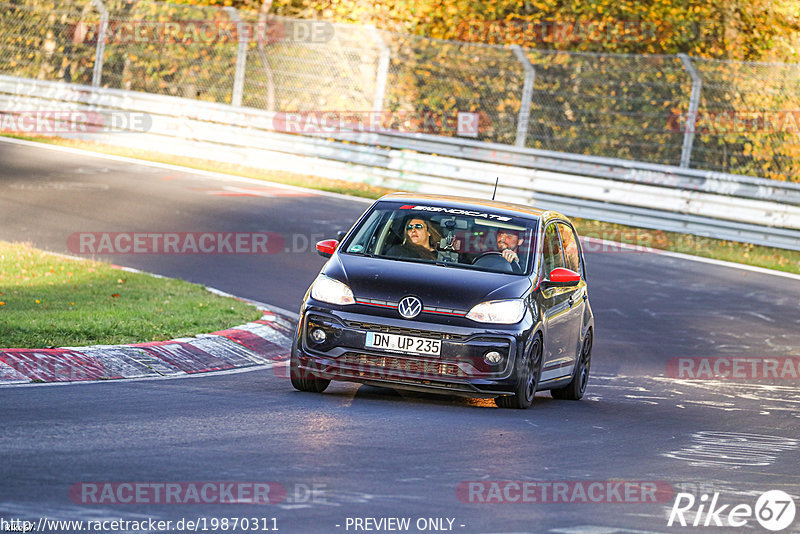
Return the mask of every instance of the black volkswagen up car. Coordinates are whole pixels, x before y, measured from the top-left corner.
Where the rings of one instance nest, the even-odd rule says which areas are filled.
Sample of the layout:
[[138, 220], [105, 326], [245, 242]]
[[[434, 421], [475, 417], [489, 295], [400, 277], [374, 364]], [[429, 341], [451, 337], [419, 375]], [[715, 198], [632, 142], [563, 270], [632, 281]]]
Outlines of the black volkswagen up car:
[[396, 193], [382, 197], [371, 206], [340, 241], [328, 240], [317, 243], [318, 253], [330, 258], [304, 297], [290, 359], [290, 375], [293, 386], [300, 391], [323, 392], [332, 380], [343, 380], [381, 386], [496, 399], [500, 407], [528, 408], [538, 390], [550, 390], [553, 397], [578, 400], [584, 395], [590, 369], [594, 323], [588, 296], [583, 254], [578, 235], [569, 220], [561, 214], [514, 204], [452, 197]]

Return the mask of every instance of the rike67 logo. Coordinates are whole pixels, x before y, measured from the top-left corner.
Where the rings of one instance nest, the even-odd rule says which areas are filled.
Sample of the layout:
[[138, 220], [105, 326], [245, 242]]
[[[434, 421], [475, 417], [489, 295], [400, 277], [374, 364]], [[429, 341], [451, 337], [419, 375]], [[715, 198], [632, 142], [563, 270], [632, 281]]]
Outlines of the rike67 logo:
[[781, 531], [789, 527], [794, 522], [796, 510], [795, 504], [791, 496], [781, 490], [772, 490], [764, 493], [758, 497], [754, 507], [749, 504], [743, 503], [735, 505], [718, 505], [719, 493], [714, 493], [709, 502], [709, 494], [702, 494], [698, 500], [692, 493], [677, 493], [668, 521], [668, 526], [721, 527], [741, 527], [748, 526], [748, 522], [754, 518], [764, 528], [771, 531]]

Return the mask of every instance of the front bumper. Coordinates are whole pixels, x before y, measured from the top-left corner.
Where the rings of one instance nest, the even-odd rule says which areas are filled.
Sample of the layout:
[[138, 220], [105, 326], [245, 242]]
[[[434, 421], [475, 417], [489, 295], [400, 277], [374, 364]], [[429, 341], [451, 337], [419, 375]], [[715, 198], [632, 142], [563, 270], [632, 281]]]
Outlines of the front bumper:
[[[491, 397], [512, 393], [516, 384], [515, 361], [524, 350], [532, 328], [527, 319], [516, 325], [483, 325], [479, 324], [458, 326], [433, 322], [392, 318], [313, 306], [303, 307], [298, 327], [295, 359], [298, 367], [319, 377], [406, 389], [481, 397]], [[441, 353], [437, 356], [376, 349], [365, 347], [367, 332], [397, 334], [441, 341]], [[498, 364], [488, 364], [483, 355], [494, 349], [503, 356]], [[327, 334], [325, 342], [318, 343], [309, 337], [309, 331], [319, 328]]]

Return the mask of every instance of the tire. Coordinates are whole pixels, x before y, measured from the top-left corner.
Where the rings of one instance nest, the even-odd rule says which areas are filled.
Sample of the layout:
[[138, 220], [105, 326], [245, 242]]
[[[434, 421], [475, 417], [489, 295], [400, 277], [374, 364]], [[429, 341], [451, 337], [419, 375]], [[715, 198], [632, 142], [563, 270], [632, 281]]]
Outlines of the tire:
[[300, 368], [299, 364], [299, 360], [297, 356], [297, 338], [295, 337], [292, 346], [290, 358], [290, 376], [291, 382], [294, 388], [300, 391], [306, 392], [323, 393], [330, 383], [329, 379], [318, 378], [308, 371]]
[[537, 336], [530, 350], [524, 358], [517, 360], [517, 384], [513, 395], [502, 396], [495, 398], [496, 405], [501, 408], [518, 409], [526, 409], [532, 405], [536, 391], [541, 375], [542, 353], [542, 345], [541, 338]]
[[553, 398], [564, 400], [580, 400], [584, 395], [588, 381], [591, 363], [591, 356], [593, 337], [592, 331], [588, 330], [581, 352], [580, 359], [576, 365], [571, 382], [563, 387], [551, 390], [551, 394]]

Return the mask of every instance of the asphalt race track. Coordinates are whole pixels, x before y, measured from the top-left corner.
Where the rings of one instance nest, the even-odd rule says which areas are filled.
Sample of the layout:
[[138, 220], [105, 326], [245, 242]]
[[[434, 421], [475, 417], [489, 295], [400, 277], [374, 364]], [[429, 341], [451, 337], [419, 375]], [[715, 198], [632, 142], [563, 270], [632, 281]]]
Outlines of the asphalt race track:
[[[676, 357], [779, 358], [800, 357], [800, 280], [660, 255], [615, 250], [587, 254], [590, 299], [597, 319], [593, 365], [587, 397], [581, 402], [557, 401], [540, 392], [532, 410], [500, 410], [490, 401], [422, 395], [336, 382], [322, 396], [294, 392], [282, 369], [194, 377], [182, 379], [0, 388], [0, 520], [25, 519], [44, 530], [47, 520], [201, 521], [198, 531], [230, 531], [234, 518], [258, 518], [258, 532], [276, 526], [281, 533], [408, 532], [459, 532], [464, 533], [769, 532], [751, 515], [742, 528], [730, 526], [728, 513], [738, 503], [754, 508], [760, 495], [772, 489], [790, 493], [800, 509], [800, 379], [677, 380], [671, 377], [667, 361]], [[270, 255], [219, 254], [100, 254], [115, 263], [192, 281], [294, 311], [324, 261], [313, 249], [314, 242], [347, 228], [369, 204], [350, 199], [52, 150], [0, 141], [0, 239], [28, 241], [43, 249], [72, 254], [67, 239], [77, 232], [275, 232], [283, 236], [284, 250]], [[120, 493], [94, 504], [87, 489], [126, 483], [239, 484], [271, 482], [276, 503], [259, 505], [113, 501]], [[696, 503], [685, 512], [687, 527], [667, 524], [678, 492], [691, 494]], [[716, 495], [719, 516], [695, 515], [701, 505], [706, 512]], [[108, 531], [162, 532], [161, 527], [112, 529]], [[390, 518], [409, 519], [409, 529], [398, 530]], [[800, 532], [800, 516], [782, 532]]]

